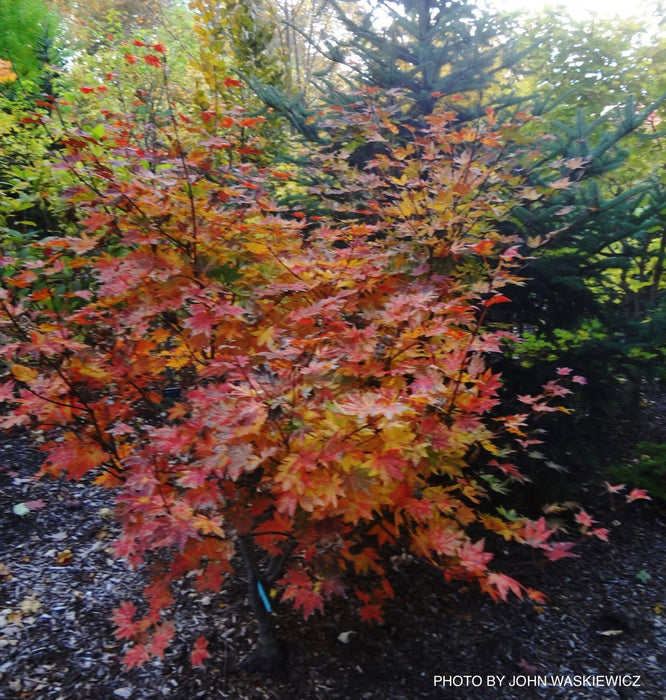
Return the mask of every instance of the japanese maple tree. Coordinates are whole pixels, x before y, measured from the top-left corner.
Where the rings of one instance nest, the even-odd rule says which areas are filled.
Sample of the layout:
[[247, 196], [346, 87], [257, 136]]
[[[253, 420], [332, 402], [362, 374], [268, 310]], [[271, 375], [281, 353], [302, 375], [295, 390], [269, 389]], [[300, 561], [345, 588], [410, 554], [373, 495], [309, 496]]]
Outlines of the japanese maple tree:
[[[3, 250], [0, 295], [3, 373], [0, 399], [12, 407], [0, 425], [43, 429], [47, 438], [41, 474], [86, 479], [115, 491], [122, 532], [113, 549], [133, 567], [151, 561], [147, 611], [140, 616], [134, 603], [125, 600], [113, 615], [118, 637], [134, 641], [124, 660], [129, 667], [163, 655], [176, 629], [161, 613], [172, 602], [171, 582], [192, 571], [199, 590], [219, 591], [238, 552], [246, 564], [250, 598], [261, 628], [257, 659], [269, 662], [279, 656], [270, 616], [270, 587], [277, 587], [307, 618], [336, 596], [353, 598], [363, 621], [382, 622], [382, 604], [393, 595], [382, 556], [385, 549], [405, 548], [441, 570], [445, 578], [474, 581], [497, 601], [513, 594], [542, 597], [494, 568], [484, 537], [497, 537], [534, 547], [552, 559], [570, 555], [571, 543], [554, 543], [556, 528], [546, 521], [506, 516], [495, 510], [488, 495], [525, 478], [511, 456], [538, 441], [527, 429], [532, 416], [557, 410], [571, 380], [565, 370], [538, 395], [518, 397], [525, 411], [504, 415], [501, 398], [502, 382], [487, 360], [510, 334], [488, 322], [494, 305], [507, 303], [504, 286], [518, 283], [519, 242], [500, 233], [500, 225], [527, 190], [511, 169], [510, 138], [518, 124], [494, 125], [491, 111], [485, 124], [456, 128], [453, 112], [429, 115], [426, 126], [403, 139], [387, 101], [371, 93], [349, 108], [332, 112], [325, 127], [348, 145], [310, 151], [309, 174], [248, 162], [260, 145], [247, 137], [258, 120], [232, 112], [199, 125], [172, 110], [147, 140], [127, 115], [107, 111], [102, 125], [65, 130], [60, 139], [66, 197], [79, 216], [69, 235], [40, 239], [19, 255]], [[358, 143], [375, 143], [376, 155], [361, 172], [349, 160]], [[277, 203], [276, 193], [299, 192], [300, 211]], [[197, 639], [191, 661], [200, 665], [209, 654], [205, 638]], [[604, 537], [606, 533], [581, 516], [586, 533]], [[48, 116], [34, 118], [53, 130]]]

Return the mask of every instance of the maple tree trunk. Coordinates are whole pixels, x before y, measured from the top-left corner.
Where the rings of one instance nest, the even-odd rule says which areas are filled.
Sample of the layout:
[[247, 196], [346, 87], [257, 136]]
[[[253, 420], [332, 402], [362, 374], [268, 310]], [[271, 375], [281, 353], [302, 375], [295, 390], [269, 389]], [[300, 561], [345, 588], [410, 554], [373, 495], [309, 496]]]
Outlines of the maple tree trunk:
[[[266, 601], [267, 589], [281, 574], [287, 559], [295, 547], [295, 543], [289, 542], [281, 555], [272, 560], [265, 577], [260, 576], [252, 550], [250, 545], [245, 537], [239, 537], [239, 547], [245, 563], [247, 573], [249, 602], [257, 620], [259, 628], [259, 636], [254, 649], [241, 665], [242, 670], [250, 672], [273, 673], [280, 670], [286, 663], [286, 650], [284, 642], [277, 637], [272, 615]], [[264, 591], [263, 599], [260, 590]]]

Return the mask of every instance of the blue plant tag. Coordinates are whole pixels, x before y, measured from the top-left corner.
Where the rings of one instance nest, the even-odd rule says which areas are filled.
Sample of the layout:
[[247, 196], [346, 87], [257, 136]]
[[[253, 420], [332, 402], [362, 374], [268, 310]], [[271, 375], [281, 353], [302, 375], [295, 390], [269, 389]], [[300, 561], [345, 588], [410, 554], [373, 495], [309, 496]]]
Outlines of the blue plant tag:
[[270, 602], [266, 594], [262, 584], [259, 580], [257, 583], [257, 588], [262, 601], [268, 613], [270, 613], [272, 610]]

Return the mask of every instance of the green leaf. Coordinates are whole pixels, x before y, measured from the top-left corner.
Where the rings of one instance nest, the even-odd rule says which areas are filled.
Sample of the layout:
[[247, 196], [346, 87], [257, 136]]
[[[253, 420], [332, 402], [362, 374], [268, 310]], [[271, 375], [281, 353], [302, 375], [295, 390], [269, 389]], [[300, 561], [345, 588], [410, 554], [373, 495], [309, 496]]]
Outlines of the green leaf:
[[641, 583], [646, 584], [652, 579], [651, 575], [646, 569], [642, 569], [637, 572], [635, 576], [637, 580]]
[[496, 510], [498, 514], [507, 520], [511, 522], [517, 522], [523, 518], [513, 509], [508, 509], [508, 510], [501, 506], [497, 506]]

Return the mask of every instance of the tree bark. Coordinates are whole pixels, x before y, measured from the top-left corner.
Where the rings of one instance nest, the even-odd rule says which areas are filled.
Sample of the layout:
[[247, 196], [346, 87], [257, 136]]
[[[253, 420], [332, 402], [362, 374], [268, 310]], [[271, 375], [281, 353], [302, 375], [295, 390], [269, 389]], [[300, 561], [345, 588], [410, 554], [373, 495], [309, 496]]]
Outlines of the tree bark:
[[260, 575], [249, 538], [241, 535], [238, 540], [240, 550], [244, 560], [248, 579], [248, 594], [250, 605], [258, 623], [259, 629], [259, 634], [257, 642], [252, 652], [244, 660], [241, 665], [242, 670], [248, 672], [275, 673], [285, 669], [287, 661], [287, 650], [283, 641], [278, 638], [267, 597], [269, 588], [281, 575], [286, 562], [296, 545], [294, 541], [288, 541], [281, 555], [274, 557], [270, 564], [264, 577]]

